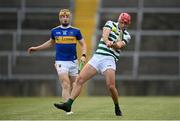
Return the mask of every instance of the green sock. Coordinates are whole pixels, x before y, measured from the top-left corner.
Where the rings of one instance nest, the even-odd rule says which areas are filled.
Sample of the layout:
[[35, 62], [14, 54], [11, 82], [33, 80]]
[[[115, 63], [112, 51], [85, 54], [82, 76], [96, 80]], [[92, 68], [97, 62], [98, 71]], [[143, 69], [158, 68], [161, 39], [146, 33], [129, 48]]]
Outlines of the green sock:
[[67, 105], [71, 107], [71, 105], [72, 105], [74, 100], [70, 98], [69, 98], [67, 102], [65, 103], [69, 104]]
[[119, 104], [118, 103], [114, 103], [115, 107], [119, 107]]

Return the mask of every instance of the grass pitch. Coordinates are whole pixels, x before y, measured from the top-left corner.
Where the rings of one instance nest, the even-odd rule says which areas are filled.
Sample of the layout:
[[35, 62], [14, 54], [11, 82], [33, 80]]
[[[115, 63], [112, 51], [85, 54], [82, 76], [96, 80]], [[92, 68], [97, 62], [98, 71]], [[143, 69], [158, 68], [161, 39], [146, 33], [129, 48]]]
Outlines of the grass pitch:
[[37, 97], [33, 98], [22, 98], [0, 97], [0, 120], [56, 120], [132, 120], [130, 119], [139, 120], [180, 120], [180, 97], [121, 97], [120, 100], [121, 108], [123, 112], [123, 117], [118, 117], [114, 115], [114, 106], [110, 97], [80, 97], [74, 102], [73, 109], [74, 115], [67, 115], [62, 111], [54, 108], [53, 103], [60, 102], [61, 99], [53, 97], [45, 97], [41, 98]]

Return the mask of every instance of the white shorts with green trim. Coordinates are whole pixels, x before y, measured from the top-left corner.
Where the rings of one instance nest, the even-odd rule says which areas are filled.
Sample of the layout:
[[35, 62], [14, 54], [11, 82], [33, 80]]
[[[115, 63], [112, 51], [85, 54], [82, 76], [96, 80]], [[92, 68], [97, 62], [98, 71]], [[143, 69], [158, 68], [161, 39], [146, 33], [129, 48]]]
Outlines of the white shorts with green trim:
[[110, 56], [102, 55], [98, 54], [94, 54], [92, 58], [89, 60], [88, 64], [89, 64], [95, 68], [99, 73], [104, 74], [102, 73], [108, 69], [111, 69], [116, 70], [116, 65], [114, 57]]

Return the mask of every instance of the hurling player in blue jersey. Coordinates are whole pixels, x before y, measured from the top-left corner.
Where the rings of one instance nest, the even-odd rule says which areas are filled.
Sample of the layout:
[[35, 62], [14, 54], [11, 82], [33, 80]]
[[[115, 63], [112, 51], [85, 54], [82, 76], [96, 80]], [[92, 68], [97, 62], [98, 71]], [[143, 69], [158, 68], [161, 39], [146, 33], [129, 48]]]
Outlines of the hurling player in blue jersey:
[[[46, 42], [38, 46], [28, 48], [28, 52], [31, 53], [35, 51], [43, 50], [50, 47], [55, 45], [56, 51], [56, 58], [55, 65], [58, 75], [60, 82], [61, 80], [62, 92], [62, 96], [66, 102], [70, 96], [70, 95], [72, 88], [73, 83], [75, 80], [77, 76], [78, 72], [78, 64], [77, 57], [76, 46], [77, 42], [81, 45], [82, 53], [81, 61], [84, 62], [86, 61], [86, 44], [83, 38], [79, 29], [77, 28], [72, 27], [70, 24], [71, 16], [71, 12], [67, 9], [61, 9], [59, 13], [60, 26], [58, 26], [52, 29], [51, 31], [51, 35], [50, 39]], [[57, 105], [59, 104], [55, 104], [55, 106]]]

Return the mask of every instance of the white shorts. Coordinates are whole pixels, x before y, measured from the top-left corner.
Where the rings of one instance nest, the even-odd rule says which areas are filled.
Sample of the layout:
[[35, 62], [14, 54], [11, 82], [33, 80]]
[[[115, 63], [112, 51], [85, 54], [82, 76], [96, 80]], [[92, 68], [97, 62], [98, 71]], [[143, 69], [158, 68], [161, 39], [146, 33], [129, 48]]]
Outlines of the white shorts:
[[116, 70], [116, 65], [114, 57], [110, 56], [106, 56], [97, 54], [94, 54], [92, 58], [89, 60], [88, 64], [89, 64], [95, 68], [96, 70], [102, 74], [104, 74], [102, 73], [108, 69], [111, 69]]
[[76, 60], [72, 61], [57, 61], [56, 60], [55, 65], [58, 75], [65, 73], [67, 73], [71, 76], [77, 76], [78, 74], [78, 61]]

